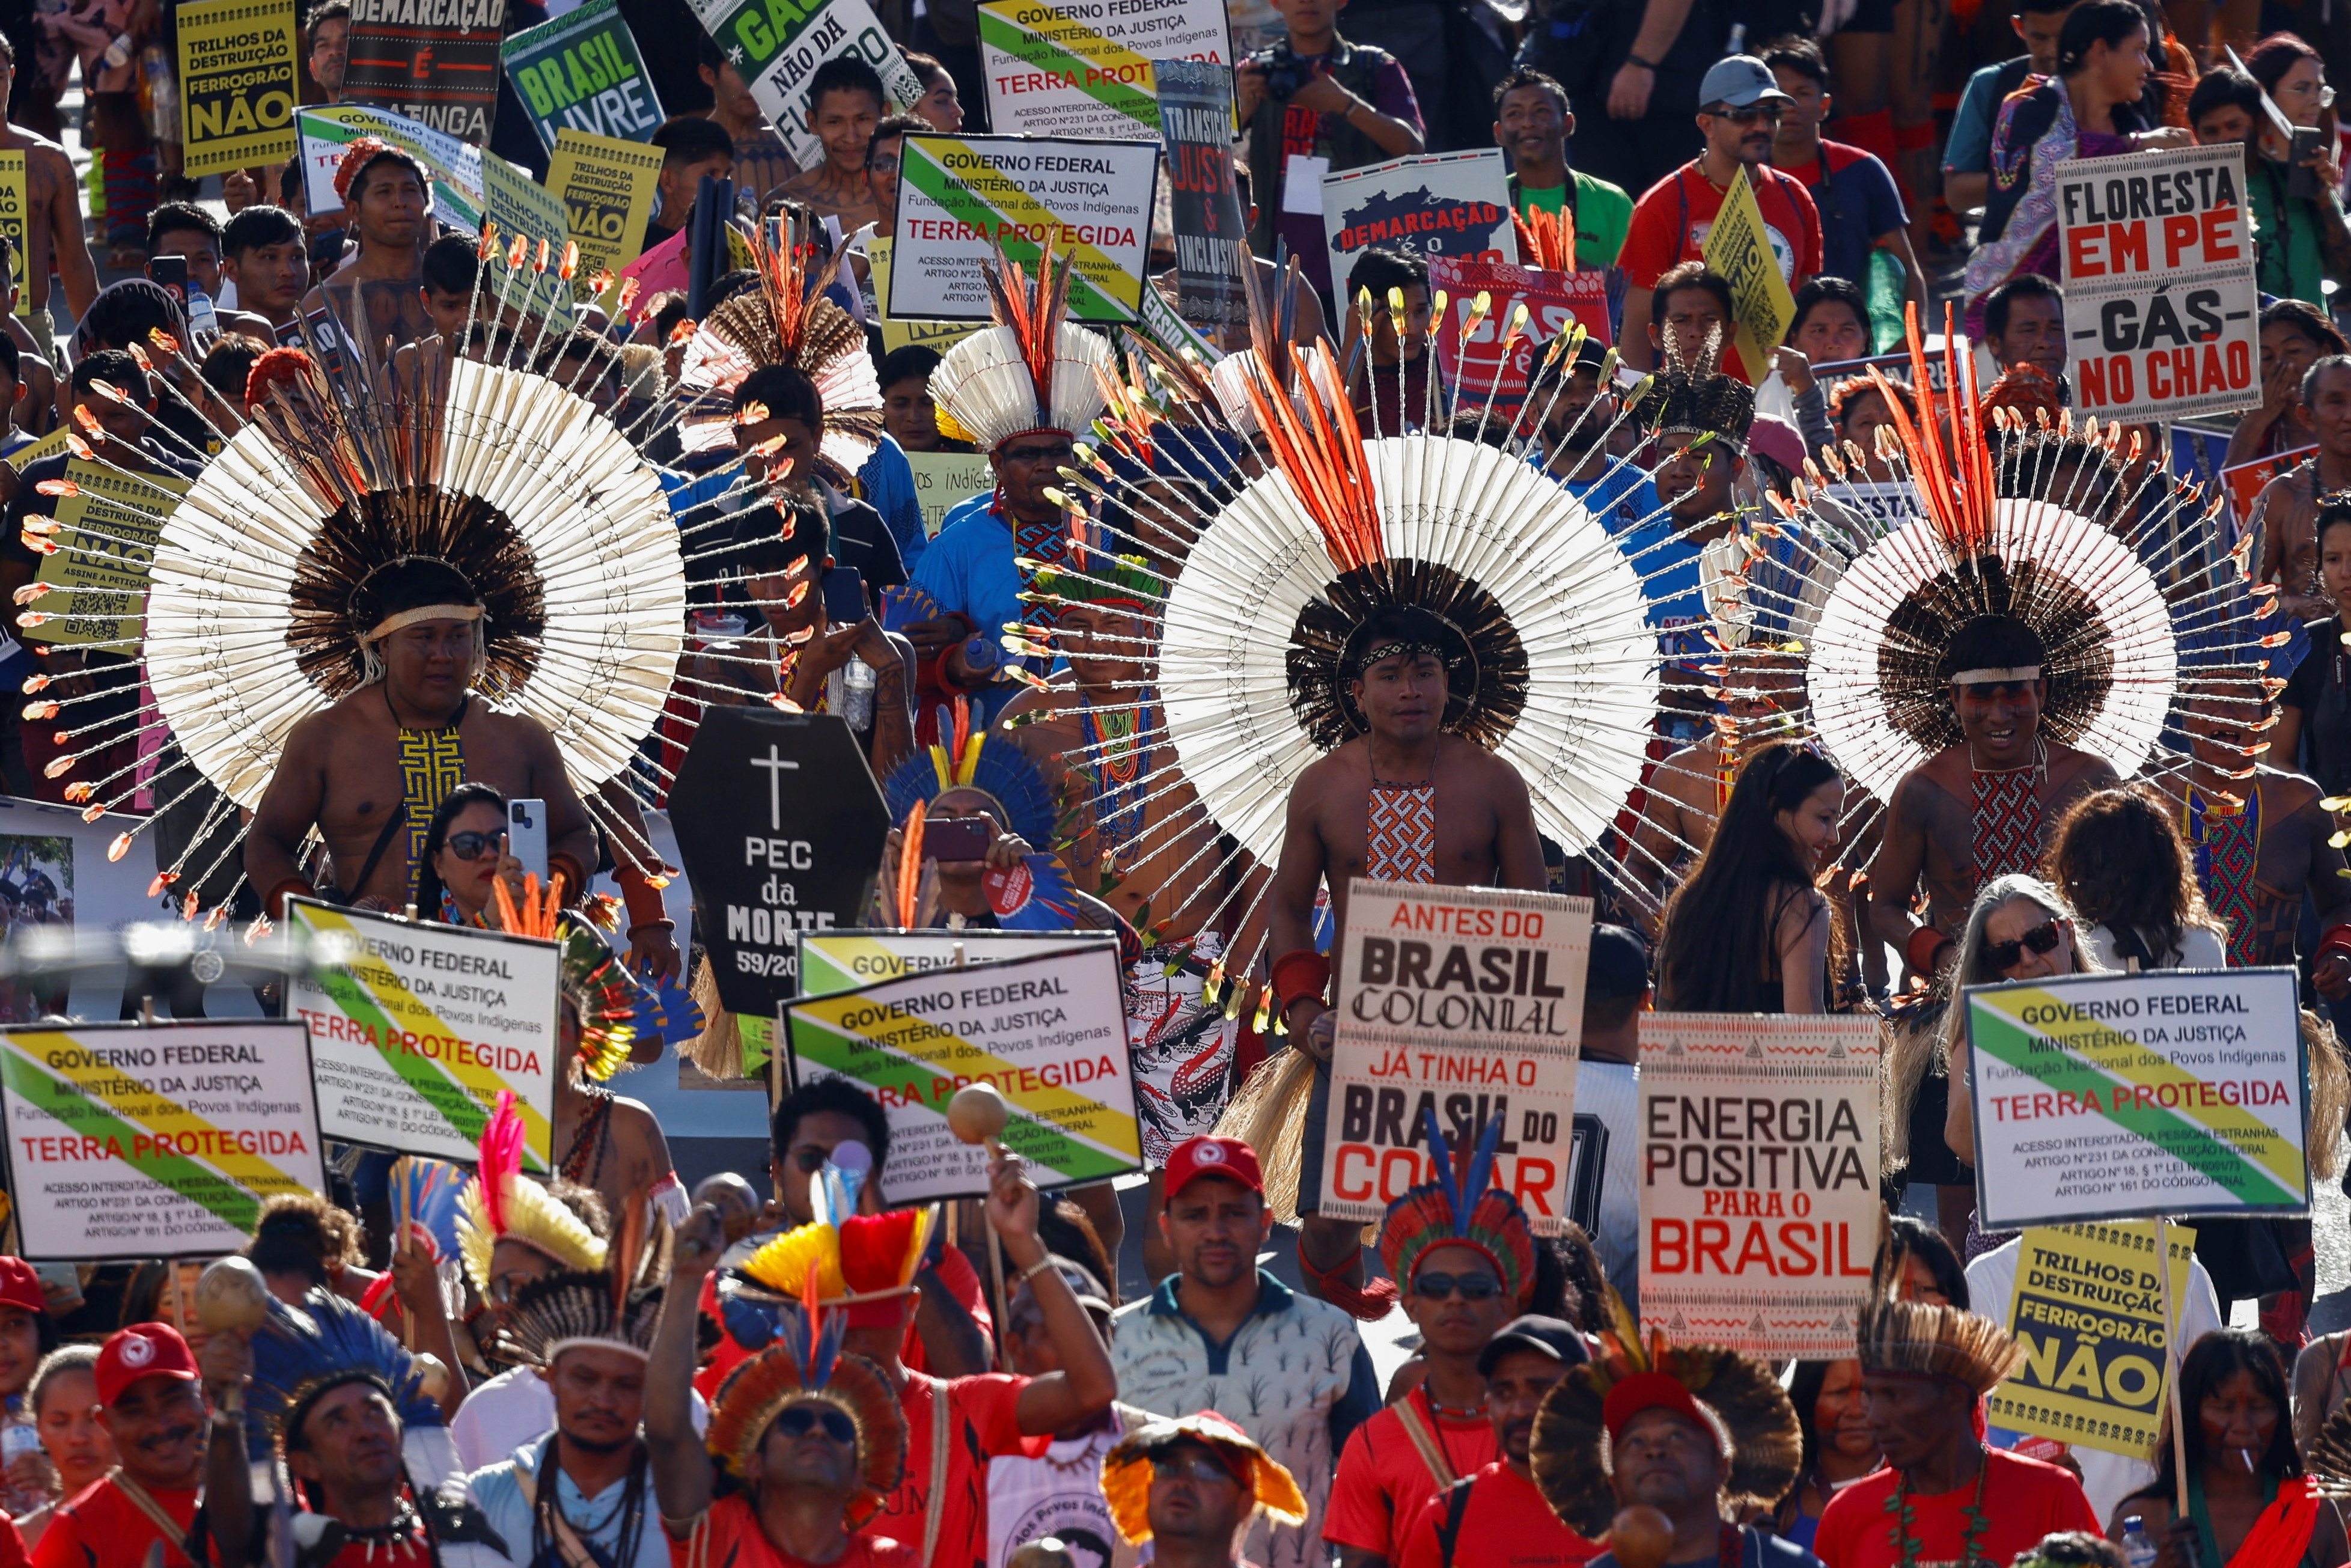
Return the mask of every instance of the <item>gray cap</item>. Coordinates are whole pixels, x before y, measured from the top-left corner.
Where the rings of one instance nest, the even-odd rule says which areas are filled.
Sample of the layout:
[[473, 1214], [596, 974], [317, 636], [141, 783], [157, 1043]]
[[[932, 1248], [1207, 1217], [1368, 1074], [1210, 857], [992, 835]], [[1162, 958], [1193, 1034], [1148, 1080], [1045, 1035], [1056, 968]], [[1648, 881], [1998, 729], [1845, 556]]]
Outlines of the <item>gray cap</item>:
[[1708, 106], [1719, 103], [1734, 108], [1745, 108], [1765, 100], [1789, 103], [1794, 100], [1780, 89], [1770, 68], [1761, 59], [1748, 55], [1732, 55], [1720, 59], [1708, 68], [1700, 84], [1698, 99], [1702, 113]]

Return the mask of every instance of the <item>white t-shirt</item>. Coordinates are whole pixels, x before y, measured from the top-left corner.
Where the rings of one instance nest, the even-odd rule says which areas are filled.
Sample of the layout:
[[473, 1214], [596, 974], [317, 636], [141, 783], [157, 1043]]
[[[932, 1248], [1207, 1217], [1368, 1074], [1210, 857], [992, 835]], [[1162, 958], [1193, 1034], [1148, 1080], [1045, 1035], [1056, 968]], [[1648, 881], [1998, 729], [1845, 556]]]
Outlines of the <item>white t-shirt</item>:
[[[462, 1473], [468, 1474], [511, 1458], [517, 1449], [541, 1437], [554, 1428], [557, 1410], [550, 1387], [534, 1368], [516, 1366], [474, 1387], [449, 1424]], [[692, 1419], [697, 1434], [705, 1431], [709, 1412], [699, 1392], [692, 1394]]]
[[[2151, 1461], [2075, 1445], [2069, 1451], [2081, 1469], [2083, 1489], [2103, 1528], [2122, 1499], [2156, 1479], [2157, 1472]], [[2014, 1239], [1970, 1262], [1966, 1270], [1971, 1310], [2006, 1327], [2009, 1322], [2021, 1241]], [[2191, 1258], [2184, 1299], [2179, 1304], [2181, 1321], [2180, 1347], [2182, 1354], [2205, 1333], [2224, 1328], [2212, 1282], [2200, 1261]]]
[[[2199, 926], [2184, 927], [2179, 936], [2180, 957], [2177, 963], [2158, 962], [2157, 968], [2218, 969], [2229, 967], [2222, 939], [2209, 928]], [[2115, 937], [2108, 926], [2102, 925], [2090, 928], [2089, 943], [2105, 968], [2121, 973], [2129, 967], [2117, 950]]]
[[1609, 1279], [1630, 1310], [1637, 1312], [1639, 1218], [1638, 1207], [1637, 1067], [1630, 1063], [1586, 1060], [1579, 1063], [1569, 1184], [1570, 1218], [1587, 1231]]
[[1080, 1438], [1053, 1441], [1041, 1458], [998, 1456], [987, 1463], [988, 1540], [987, 1568], [1002, 1568], [1013, 1551], [1045, 1535], [1058, 1537], [1069, 1547], [1077, 1568], [1131, 1568], [1138, 1554], [1119, 1536], [1102, 1490], [1102, 1464], [1106, 1454], [1126, 1433], [1153, 1419], [1148, 1413], [1114, 1403], [1104, 1426]]

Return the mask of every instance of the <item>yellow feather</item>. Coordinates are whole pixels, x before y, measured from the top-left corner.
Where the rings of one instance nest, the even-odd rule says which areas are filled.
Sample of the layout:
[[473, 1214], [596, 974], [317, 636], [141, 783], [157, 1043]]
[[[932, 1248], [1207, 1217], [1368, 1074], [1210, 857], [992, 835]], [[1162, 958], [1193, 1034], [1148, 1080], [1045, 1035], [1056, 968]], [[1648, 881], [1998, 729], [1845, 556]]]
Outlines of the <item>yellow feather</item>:
[[743, 1264], [743, 1271], [769, 1290], [796, 1298], [802, 1294], [810, 1269], [815, 1269], [820, 1296], [832, 1299], [848, 1293], [841, 1267], [838, 1232], [829, 1226], [811, 1222], [777, 1238], [755, 1251]]

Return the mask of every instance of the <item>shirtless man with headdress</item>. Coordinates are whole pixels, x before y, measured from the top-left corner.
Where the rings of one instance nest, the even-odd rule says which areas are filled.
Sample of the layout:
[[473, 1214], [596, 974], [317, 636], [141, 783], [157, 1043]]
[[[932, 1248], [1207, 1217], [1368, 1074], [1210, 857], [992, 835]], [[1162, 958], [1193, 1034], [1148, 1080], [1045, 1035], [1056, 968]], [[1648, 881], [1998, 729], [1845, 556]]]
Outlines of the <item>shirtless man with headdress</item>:
[[1342, 1306], [1361, 1284], [1361, 1224], [1311, 1212], [1322, 1163], [1335, 1018], [1322, 1000], [1331, 965], [1315, 952], [1313, 926], [1317, 889], [1327, 884], [1333, 931], [1345, 932], [1349, 879], [1543, 890], [1549, 883], [1527, 785], [1510, 763], [1446, 727], [1461, 698], [1450, 677], [1471, 660], [1461, 632], [1443, 618], [1416, 606], [1390, 603], [1364, 617], [1348, 638], [1340, 663], [1354, 736], [1304, 769], [1290, 794], [1282, 850], [1270, 900], [1273, 992], [1292, 1040], [1317, 1061], [1300, 1189], [1301, 1270]]
[[361, 336], [371, 363], [381, 363], [388, 341], [392, 350], [431, 336], [435, 329], [421, 293], [423, 251], [434, 235], [430, 184], [422, 164], [411, 154], [370, 137], [352, 142], [337, 171], [334, 183], [344, 202], [358, 249], [329, 278], [305, 294], [298, 308], [308, 338], [311, 312], [329, 310], [344, 333]]

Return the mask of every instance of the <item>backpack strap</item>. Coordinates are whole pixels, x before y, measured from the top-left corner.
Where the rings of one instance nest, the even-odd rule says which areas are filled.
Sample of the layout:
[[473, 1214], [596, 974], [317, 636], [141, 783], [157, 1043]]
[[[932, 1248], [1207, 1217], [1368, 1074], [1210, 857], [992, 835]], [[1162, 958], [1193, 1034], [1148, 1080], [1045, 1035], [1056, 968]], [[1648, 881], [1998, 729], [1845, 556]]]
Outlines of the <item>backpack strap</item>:
[[1410, 1396], [1395, 1407], [1404, 1428], [1439, 1490], [1452, 1487], [1457, 1479], [1448, 1464], [1440, 1441], [1421, 1416]]
[[1447, 1490], [1446, 1516], [1437, 1530], [1442, 1568], [1453, 1568], [1456, 1546], [1466, 1516], [1472, 1483], [1470, 1478], [1454, 1482]]
[[920, 1568], [931, 1568], [941, 1530], [945, 1510], [944, 1494], [948, 1467], [949, 1425], [949, 1386], [946, 1379], [929, 1378], [932, 1399], [931, 1439], [932, 1449], [928, 1492], [925, 1499], [925, 1520]]

